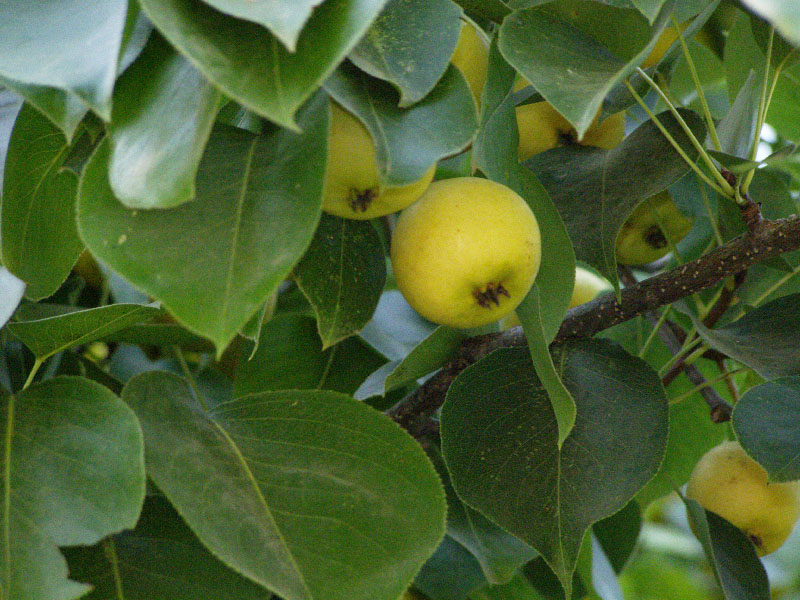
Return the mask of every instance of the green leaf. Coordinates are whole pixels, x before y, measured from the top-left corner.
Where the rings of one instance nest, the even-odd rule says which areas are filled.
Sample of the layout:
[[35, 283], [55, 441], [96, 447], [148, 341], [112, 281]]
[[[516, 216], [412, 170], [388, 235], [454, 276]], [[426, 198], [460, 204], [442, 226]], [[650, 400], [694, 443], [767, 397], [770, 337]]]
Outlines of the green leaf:
[[[525, 165], [532, 169], [549, 193], [564, 220], [575, 248], [576, 257], [592, 266], [618, 287], [615, 252], [615, 241], [622, 224], [641, 201], [665, 189], [684, 175], [690, 168], [652, 122], [647, 121], [624, 139], [620, 145], [610, 150], [578, 146], [556, 148], [537, 155], [526, 161]], [[671, 113], [665, 112], [656, 116], [692, 159], [699, 153], [691, 147], [687, 137]], [[700, 117], [693, 112], [681, 110], [680, 114], [700, 140], [705, 137], [705, 129]]]
[[686, 506], [689, 519], [693, 524], [716, 579], [722, 589], [725, 600], [766, 600], [770, 598], [769, 585], [764, 567], [758, 558], [753, 544], [742, 531], [714, 513], [704, 510], [695, 500], [682, 498]]
[[430, 559], [425, 564], [415, 578], [414, 587], [424, 593], [426, 598], [433, 600], [464, 600], [473, 591], [485, 585], [486, 581], [476, 558], [463, 546], [447, 534]]
[[202, 72], [204, 76], [237, 102], [279, 125], [296, 130], [304, 128], [295, 123], [294, 114], [353, 48], [385, 4], [386, 0], [327, 0], [316, 9], [299, 36], [294, 53], [286, 49], [280, 40], [255, 23], [236, 19], [218, 12], [199, 0], [141, 0], [142, 9], [163, 35]]
[[30, 310], [20, 310], [17, 314], [17, 321], [8, 324], [9, 331], [22, 341], [40, 361], [68, 348], [94, 341], [139, 322], [148, 320], [161, 313], [160, 309], [150, 306], [131, 304], [114, 304], [91, 309], [73, 310], [60, 314], [56, 313], [44, 314], [35, 312], [43, 305], [33, 305]]
[[666, 0], [631, 0], [632, 3], [648, 20], [651, 24], [655, 20]]
[[173, 346], [178, 346], [183, 350], [199, 352], [213, 352], [213, 346], [209, 341], [190, 332], [177, 324], [167, 323], [139, 323], [103, 336], [100, 340], [108, 342], [118, 342], [139, 345], [152, 345], [164, 347]]
[[3, 185], [2, 210], [0, 221], [2, 259], [4, 266], [27, 284], [26, 295], [33, 299], [41, 299], [54, 293], [67, 276], [83, 248], [75, 227], [75, 198], [78, 181], [74, 173], [61, 169], [69, 149], [65, 138], [51, 122], [28, 104], [24, 104], [17, 117], [8, 147]]
[[642, 527], [643, 520], [639, 503], [635, 500], [631, 500], [623, 509], [593, 525], [592, 531], [614, 573], [620, 573], [635, 549]]
[[793, 2], [787, 2], [780, 0], [741, 0], [744, 5], [770, 23], [782, 35], [790, 42], [796, 45], [800, 45], [800, 16], [797, 5]]
[[387, 185], [405, 185], [419, 180], [437, 160], [463, 151], [472, 141], [475, 135], [477, 123], [475, 103], [465, 79], [455, 67], [450, 66], [432, 91], [422, 100], [409, 108], [399, 108], [397, 94], [391, 85], [368, 76], [345, 62], [325, 83], [325, 89], [336, 101], [358, 117], [368, 129], [374, 141], [381, 173]]
[[523, 575], [518, 574], [510, 581], [502, 585], [493, 585], [481, 590], [477, 591], [470, 595], [470, 600], [543, 600], [544, 597], [527, 581]]
[[800, 433], [797, 426], [800, 421], [800, 376], [776, 379], [749, 389], [735, 405], [732, 418], [732, 424], [737, 437], [743, 449], [767, 470], [771, 481], [788, 481], [800, 479]]
[[386, 266], [383, 247], [379, 236], [370, 222], [345, 219], [323, 214], [310, 246], [293, 271], [294, 280], [312, 305], [317, 317], [319, 332], [324, 349], [361, 330], [372, 317], [384, 287], [386, 276]]
[[458, 497], [539, 551], [569, 592], [581, 542], [590, 525], [620, 510], [656, 472], [663, 456], [667, 434], [667, 402], [658, 375], [642, 360], [632, 357], [610, 341], [588, 340], [564, 345], [555, 362], [579, 409], [573, 430], [559, 450], [557, 422], [544, 387], [533, 372], [527, 349], [518, 348], [498, 350], [463, 371], [450, 387], [441, 415], [442, 450]]
[[144, 496], [145, 486], [142, 434], [133, 412], [106, 388], [79, 377], [59, 377], [30, 387], [15, 396], [0, 395], [4, 443], [3, 480], [6, 501], [2, 510], [2, 543], [4, 550], [0, 559], [0, 576], [4, 599], [12, 600], [65, 600], [77, 597], [88, 590], [87, 586], [68, 580], [66, 562], [56, 546], [93, 544], [108, 535], [135, 526]]
[[489, 20], [495, 23], [500, 24], [503, 20], [511, 11], [507, 3], [501, 0], [455, 0], [456, 4], [476, 15]]
[[[516, 11], [505, 19], [499, 31], [499, 47], [508, 62], [520, 72], [544, 98], [575, 127], [579, 138], [587, 131], [601, 108], [604, 99], [612, 89], [630, 75], [655, 44], [658, 34], [666, 26], [669, 10], [663, 10], [654, 28], [653, 37], [643, 49], [637, 49], [651, 33], [646, 19], [634, 11], [626, 11], [594, 3], [576, 2], [564, 2]], [[625, 35], [618, 35], [624, 18]]]
[[211, 554], [192, 533], [166, 499], [160, 496], [148, 496], [145, 501], [141, 517], [133, 531], [124, 532], [93, 547], [78, 547], [65, 549], [71, 575], [74, 579], [91, 584], [94, 588], [83, 600], [106, 600], [120, 597], [117, 585], [123, 590], [125, 600], [196, 600], [201, 597], [230, 600], [269, 600], [274, 597], [267, 591], [228, 568]]
[[202, 0], [207, 4], [226, 14], [257, 23], [265, 27], [286, 46], [290, 53], [295, 51], [297, 42], [303, 27], [310, 18], [315, 7], [323, 3], [323, 0], [270, 0], [266, 2], [254, 2], [250, 0]]
[[576, 403], [570, 392], [565, 386], [555, 367], [549, 348], [549, 342], [546, 338], [541, 320], [542, 304], [538, 288], [534, 287], [516, 309], [516, 313], [520, 320], [528, 343], [528, 347], [533, 365], [537, 376], [546, 391], [557, 422], [558, 432], [558, 446], [560, 449], [575, 424], [577, 408]]
[[564, 224], [547, 192], [529, 170], [519, 166], [517, 158], [518, 132], [514, 107], [512, 89], [515, 73], [498, 51], [496, 36], [490, 47], [487, 80], [483, 91], [480, 129], [473, 147], [474, 164], [491, 179], [512, 188], [529, 203], [537, 219], [542, 240], [542, 254], [539, 272], [534, 283], [540, 298], [546, 298], [547, 302], [538, 304], [539, 316], [547, 342], [552, 341], [561, 324], [571, 298], [574, 281], [575, 257], [571, 242]]
[[72, 140], [74, 134], [88, 110], [87, 106], [74, 94], [59, 89], [26, 84], [0, 76], [0, 84], [21, 96], [44, 115], [66, 135], [68, 141]]
[[753, 369], [766, 379], [800, 374], [800, 354], [797, 350], [800, 341], [800, 294], [792, 294], [772, 301], [746, 314], [739, 319], [723, 327], [709, 330], [693, 316], [693, 321], [703, 339], [714, 348], [743, 363]]
[[412, 383], [426, 375], [442, 367], [458, 350], [465, 339], [469, 337], [469, 331], [443, 326], [439, 326], [408, 353], [392, 370], [386, 377], [383, 392], [386, 393]]
[[18, 1], [0, 3], [0, 75], [18, 82], [60, 89], [74, 94], [106, 120], [110, 117], [111, 97], [127, 12], [127, 2], [123, 0], [111, 0], [98, 4], [86, 3], [79, 0], [49, 0], [31, 3]]
[[209, 412], [201, 409], [187, 384], [177, 376], [155, 371], [133, 378], [122, 394], [136, 412], [144, 430], [148, 474], [169, 499], [205, 546], [233, 569], [289, 600], [306, 599], [345, 600], [396, 600], [438, 544], [444, 532], [445, 504], [440, 482], [420, 446], [386, 416], [340, 393], [319, 391], [264, 392], [225, 402]]
[[4, 326], [17, 308], [24, 294], [25, 288], [25, 283], [16, 277], [4, 267], [0, 266], [0, 329]]
[[748, 157], [752, 145], [756, 135], [757, 117], [760, 96], [762, 77], [758, 76], [752, 70], [739, 91], [733, 104], [728, 112], [718, 125], [717, 130], [723, 152], [741, 158]]
[[235, 396], [271, 390], [304, 389], [326, 389], [352, 394], [368, 375], [384, 363], [385, 359], [359, 338], [349, 338], [331, 347], [323, 348], [314, 318], [297, 314], [279, 314], [263, 325], [257, 348], [250, 360], [240, 362], [235, 378]]
[[79, 192], [79, 229], [92, 253], [139, 288], [158, 299], [187, 328], [214, 341], [219, 354], [275, 290], [308, 246], [319, 219], [327, 137], [327, 100], [320, 93], [300, 114], [298, 120], [304, 130], [303, 135], [276, 128], [261, 136], [222, 126], [213, 131], [198, 172], [196, 200], [171, 210], [145, 211], [123, 207], [112, 194], [107, 175], [109, 144], [104, 142], [84, 169]]
[[457, 495], [450, 481], [449, 475], [438, 447], [432, 445], [427, 450], [429, 456], [444, 484], [448, 506], [447, 532], [449, 536], [469, 551], [479, 563], [484, 576], [488, 582], [495, 584], [508, 582], [522, 565], [539, 555], [534, 549], [498, 526], [479, 512], [462, 502]]
[[177, 53], [158, 35], [154, 34], [141, 56], [123, 75], [116, 85], [110, 130], [111, 154], [109, 165], [109, 180], [115, 196], [129, 208], [170, 208], [192, 199], [195, 194], [195, 177], [204, 148], [212, 127], [220, 95], [187, 60]]
[[392, 83], [401, 92], [399, 106], [407, 107], [424, 98], [433, 88], [446, 68], [455, 49], [461, 27], [461, 9], [449, 0], [390, 0], [362, 39], [348, 57], [360, 69], [373, 76]]

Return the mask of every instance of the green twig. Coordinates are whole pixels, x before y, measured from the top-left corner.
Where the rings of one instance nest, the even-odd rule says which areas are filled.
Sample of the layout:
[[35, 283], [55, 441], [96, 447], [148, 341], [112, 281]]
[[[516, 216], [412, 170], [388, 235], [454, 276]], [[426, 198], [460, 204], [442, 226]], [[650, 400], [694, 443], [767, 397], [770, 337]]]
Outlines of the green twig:
[[26, 389], [31, 385], [33, 381], [35, 376], [39, 370], [43, 363], [43, 360], [39, 358], [36, 358], [26, 381], [23, 386], [22, 390]]
[[673, 15], [672, 17], [673, 25], [678, 33], [678, 38], [695, 86], [702, 108], [704, 117], [714, 146], [718, 151], [722, 150], [721, 145], [709, 107], [691, 55], [678, 24]]
[[[661, 88], [648, 76], [646, 72], [637, 66], [637, 72], [656, 92], [676, 119], [679, 124], [713, 175], [718, 187], [722, 189], [722, 194], [727, 197], [734, 198], [734, 190], [721, 174], [703, 146], [683, 119], [675, 106], [669, 99]], [[629, 89], [633, 88], [628, 84]]]
[[635, 90], [629, 82], [625, 80], [625, 83], [630, 92], [639, 104], [677, 152], [688, 166], [708, 185], [717, 192], [723, 195], [727, 195], [724, 189], [718, 185], [703, 172], [689, 157], [683, 149], [672, 136]]
[[720, 381], [726, 379], [732, 375], [748, 370], [746, 367], [741, 367], [730, 371], [726, 371], [714, 378], [705, 382], [702, 384], [690, 390], [676, 396], [670, 399], [670, 404], [675, 404], [689, 397], [695, 393]]

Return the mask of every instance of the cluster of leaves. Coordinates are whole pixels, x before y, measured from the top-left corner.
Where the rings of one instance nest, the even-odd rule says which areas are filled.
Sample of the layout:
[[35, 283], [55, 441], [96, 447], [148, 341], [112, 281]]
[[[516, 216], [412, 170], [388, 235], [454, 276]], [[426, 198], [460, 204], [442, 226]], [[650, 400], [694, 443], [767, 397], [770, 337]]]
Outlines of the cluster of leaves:
[[[433, 600], [582, 597], [621, 598], [616, 581], [640, 533], [642, 508], [685, 481], [697, 457], [726, 436], [726, 425], [712, 424], [697, 390], [683, 377], [664, 387], [661, 377], [675, 361], [650, 321], [640, 317], [595, 337], [551, 346], [570, 299], [576, 258], [608, 277], [619, 290], [613, 243], [625, 219], [642, 200], [667, 188], [696, 225], [664, 267], [696, 258], [745, 231], [736, 205], [689, 168], [704, 152], [691, 139], [719, 138], [713, 157], [741, 179], [768, 219], [796, 214], [797, 156], [789, 143], [763, 162], [752, 152], [765, 117], [784, 140], [799, 139], [794, 43], [800, 42], [800, 23], [778, 2], [758, 2], [759, 16], [715, 1], [625, 1], [277, 0], [267, 3], [220, 0], [0, 3], [0, 121], [4, 167], [0, 224], [0, 394], [3, 437], [0, 576], [0, 599], [161, 598], [397, 599], [410, 584]], [[439, 178], [476, 172], [514, 188], [531, 204], [542, 228], [543, 256], [538, 280], [518, 310], [529, 347], [501, 349], [463, 370], [446, 394], [439, 438], [416, 441], [382, 412], [411, 393], [474, 333], [433, 326], [416, 315], [392, 286], [386, 258], [392, 219], [360, 223], [324, 215], [320, 208], [327, 153], [330, 96], [360, 118], [373, 136], [384, 180], [388, 185], [409, 183], [439, 162]], [[727, 359], [695, 362], [717, 391], [736, 403], [732, 430], [775, 480], [798, 479], [800, 388], [800, 258], [794, 253], [751, 268], [731, 300], [731, 281], [685, 300], [661, 314], [687, 333], [679, 359], [691, 362], [710, 348]], [[518, 163], [514, 104], [545, 98], [582, 133], [598, 114], [629, 110], [630, 134], [613, 150], [569, 146]], [[765, 598], [767, 577], [748, 540], [728, 523], [690, 503], [689, 511], [726, 598]], [[491, 35], [487, 81], [478, 107], [462, 74], [449, 64], [465, 12]], [[702, 28], [721, 35], [707, 47], [690, 41], [687, 62], [677, 41], [656, 67], [636, 71], [668, 25], [687, 22], [687, 40]], [[682, 109], [651, 114], [666, 108], [646, 84], [652, 75]], [[723, 295], [729, 304], [717, 328], [702, 320]], [[519, 74], [531, 82], [535, 94], [511, 92]]]

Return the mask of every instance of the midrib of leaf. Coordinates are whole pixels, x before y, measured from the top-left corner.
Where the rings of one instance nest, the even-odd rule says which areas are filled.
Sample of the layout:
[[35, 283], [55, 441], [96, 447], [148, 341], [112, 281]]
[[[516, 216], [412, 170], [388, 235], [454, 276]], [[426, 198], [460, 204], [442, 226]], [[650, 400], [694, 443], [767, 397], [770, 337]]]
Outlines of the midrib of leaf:
[[[562, 456], [563, 446], [559, 446], [557, 450], [556, 464], [558, 475], [556, 479], [557, 493], [557, 500], [556, 519], [558, 531], [558, 549], [560, 566], [566, 579], [562, 583], [565, 588], [565, 597], [571, 597], [571, 573], [566, 573], [565, 550], [563, 545], [562, 514], [561, 508], [562, 502]], [[562, 352], [559, 358], [559, 363], [557, 371], [558, 376], [563, 382], [564, 364], [564, 353]]]
[[[146, 307], [142, 306], [133, 310], [130, 312], [110, 320], [106, 322], [101, 326], [93, 329], [81, 336], [73, 339], [42, 356], [37, 356], [40, 360], [44, 360], [55, 354], [68, 348], [79, 344], [86, 340], [90, 339], [96, 332], [101, 331], [111, 325], [131, 315], [141, 311]], [[55, 317], [51, 317], [48, 319], [57, 319], [62, 316], [56, 316]]]
[[213, 419], [204, 414], [218, 431], [226, 441], [240, 463], [249, 482], [251, 483], [256, 495], [263, 507], [266, 515], [272, 524], [280, 542], [293, 566], [299, 580], [306, 592], [307, 598], [312, 599], [313, 594], [309, 587], [303, 574], [273, 515], [268, 503], [261, 490], [256, 479], [248, 465], [246, 459], [240, 451], [238, 446], [225, 429]]
[[[376, 130], [379, 135], [381, 144], [386, 150], [386, 159], [385, 172], [390, 173], [392, 169], [391, 165], [392, 161], [392, 157], [389, 151], [390, 146], [386, 132], [379, 117], [373, 101], [372, 95], [367, 91], [366, 97], [370, 113], [374, 118], [376, 125]], [[381, 180], [383, 180], [385, 175], [384, 173], [380, 173], [381, 169], [379, 167], [379, 175]], [[365, 75], [361, 75], [362, 84], [364, 83]]]
[[[343, 292], [343, 281], [342, 279], [344, 267], [344, 248], [346, 243], [345, 234], [347, 227], [346, 219], [342, 219], [340, 230], [339, 259], [339, 274], [336, 299], [334, 306], [334, 310], [326, 336], [329, 338], [335, 329], [341, 307], [341, 303]], [[323, 339], [323, 344], [326, 342]], [[326, 372], [327, 375], [327, 367]]]
[[[29, 198], [25, 221], [23, 228], [22, 237], [18, 251], [22, 257], [24, 256], [30, 220], [32, 213], [32, 208], [44, 182], [52, 175], [55, 166], [59, 163], [59, 159], [65, 154], [68, 149], [68, 145], [63, 145], [61, 150], [53, 158], [50, 162], [43, 165], [44, 175], [38, 181]], [[59, 134], [49, 134], [52, 135], [61, 135]]]
[[[10, 532], [11, 488], [11, 457], [14, 422], [14, 409], [15, 395], [8, 395], [7, 428], [5, 433], [4, 448], [3, 507], [4, 505], [3, 524], [3, 537], [4, 573], [4, 587], [10, 596], [11, 577]], [[0, 587], [0, 600], [2, 600], [4, 590]]]
[[337, 347], [336, 344], [330, 348], [330, 352], [328, 354], [328, 360], [327, 360], [322, 374], [319, 382], [315, 389], [321, 390], [326, 381], [329, 374], [333, 362]]
[[251, 142], [245, 162], [245, 167], [237, 203], [234, 232], [230, 253], [228, 268], [223, 296], [223, 303], [221, 313], [221, 323], [224, 328], [226, 325], [228, 312], [232, 295], [234, 267], [238, 250], [237, 250], [239, 235], [241, 227], [243, 207], [250, 179], [254, 157], [257, 139], [255, 136]]
[[286, 114], [285, 95], [281, 80], [278, 46], [278, 41], [276, 37], [270, 34], [270, 48], [273, 58], [273, 63], [274, 67], [273, 72], [273, 88], [275, 91], [279, 106], [282, 114]]

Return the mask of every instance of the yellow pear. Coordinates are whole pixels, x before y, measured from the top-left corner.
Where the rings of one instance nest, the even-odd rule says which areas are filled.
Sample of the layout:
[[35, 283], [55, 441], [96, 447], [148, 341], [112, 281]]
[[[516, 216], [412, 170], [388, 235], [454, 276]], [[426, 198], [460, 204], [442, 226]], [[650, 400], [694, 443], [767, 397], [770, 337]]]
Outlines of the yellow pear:
[[462, 16], [461, 23], [461, 29], [455, 50], [451, 58], [451, 62], [464, 76], [477, 103], [480, 103], [481, 93], [487, 77], [489, 43], [484, 32], [473, 22]]
[[[666, 52], [678, 37], [678, 29], [674, 26], [669, 26], [662, 31], [658, 38], [654, 47], [644, 60], [640, 67], [644, 69], [657, 64]], [[682, 24], [680, 30], [684, 30], [687, 24]]]
[[[518, 159], [522, 161], [544, 151], [560, 146], [578, 144], [610, 149], [616, 147], [624, 138], [625, 115], [624, 111], [612, 114], [601, 121], [599, 112], [582, 138], [578, 139], [576, 129], [552, 105], [545, 101], [540, 101], [516, 107], [516, 113], [519, 137]], [[529, 85], [525, 79], [519, 78], [513, 89], [517, 91]]]
[[435, 164], [417, 181], [406, 185], [389, 187], [382, 183], [373, 140], [369, 132], [360, 120], [335, 102], [331, 101], [331, 120], [329, 134], [328, 164], [324, 184], [322, 209], [327, 213], [350, 219], [364, 220], [382, 216], [401, 210], [415, 201], [429, 185], [435, 172]]
[[515, 309], [530, 289], [538, 271], [541, 254], [541, 239], [537, 220], [527, 203], [510, 188], [489, 180], [473, 177], [463, 177], [434, 182], [419, 200], [401, 213], [392, 237], [391, 259], [397, 286], [411, 306], [424, 317], [436, 323], [458, 328], [471, 328], [496, 321]]
[[791, 532], [800, 514], [800, 482], [796, 481], [779, 483], [769, 482], [766, 470], [748, 455], [738, 442], [727, 441], [709, 450], [697, 463], [690, 477], [685, 496], [695, 500], [706, 509], [722, 517], [743, 531], [753, 542], [759, 555], [771, 553], [782, 545]]
[[617, 262], [626, 265], [647, 264], [665, 256], [670, 250], [669, 239], [675, 245], [688, 234], [694, 222], [682, 215], [667, 191], [665, 190], [647, 199], [636, 207], [623, 225], [616, 238], [615, 247]]

